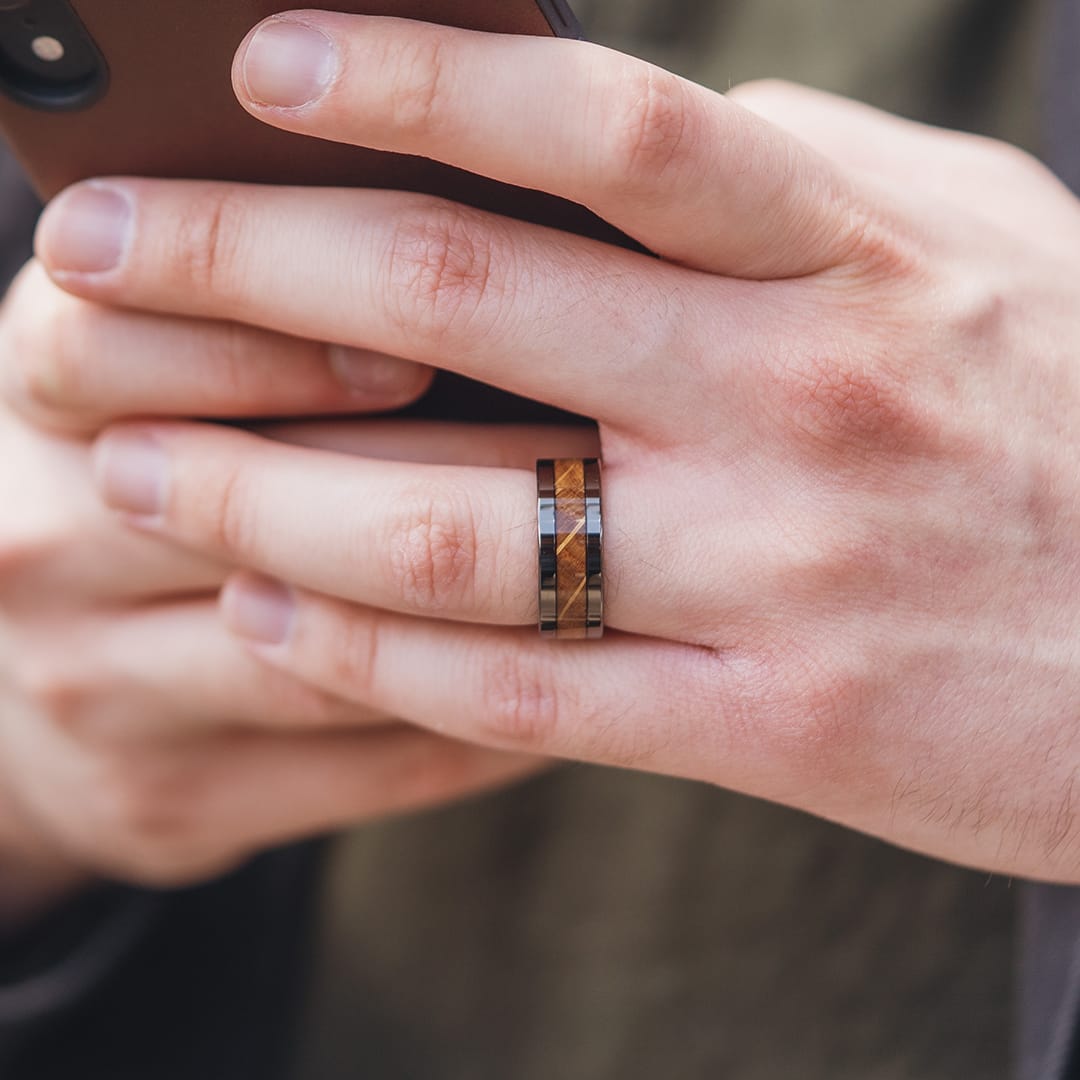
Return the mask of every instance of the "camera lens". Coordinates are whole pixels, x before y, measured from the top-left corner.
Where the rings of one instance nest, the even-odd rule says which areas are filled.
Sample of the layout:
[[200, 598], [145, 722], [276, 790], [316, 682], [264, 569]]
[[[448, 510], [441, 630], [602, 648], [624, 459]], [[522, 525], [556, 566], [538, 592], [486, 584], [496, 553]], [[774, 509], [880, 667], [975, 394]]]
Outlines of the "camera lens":
[[66, 51], [62, 43], [54, 37], [47, 35], [40, 35], [31, 41], [31, 49], [37, 59], [49, 63], [56, 63], [64, 58]]
[[103, 58], [67, 0], [0, 0], [0, 90], [21, 103], [37, 108], [62, 109], [86, 107], [105, 90], [107, 72]]

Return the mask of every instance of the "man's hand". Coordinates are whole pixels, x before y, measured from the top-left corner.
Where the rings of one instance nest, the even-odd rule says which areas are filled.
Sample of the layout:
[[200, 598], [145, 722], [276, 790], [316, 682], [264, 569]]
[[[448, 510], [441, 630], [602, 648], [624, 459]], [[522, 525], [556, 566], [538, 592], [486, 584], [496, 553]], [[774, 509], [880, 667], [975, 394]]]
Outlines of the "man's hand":
[[1080, 209], [1036, 162], [990, 141], [921, 128], [826, 96], [767, 84], [724, 98], [633, 60], [581, 43], [508, 39], [393, 20], [306, 12], [270, 20], [239, 51], [237, 93], [254, 115], [289, 130], [433, 158], [585, 203], [663, 258], [655, 259], [415, 195], [116, 180], [67, 192], [45, 216], [39, 248], [52, 276], [74, 295], [189, 319], [223, 318], [438, 365], [599, 418], [604, 451], [609, 634], [601, 644], [553, 646], [536, 638], [535, 484], [531, 471], [359, 460], [213, 427], [143, 423], [113, 428], [98, 445], [98, 478], [107, 499], [143, 531], [290, 582], [290, 587], [244, 574], [225, 591], [225, 618], [262, 661], [351, 701], [481, 745], [674, 773], [769, 797], [951, 860], [1016, 874], [1080, 882], [1080, 842], [1074, 789], [1080, 758]]
[[[397, 407], [423, 391], [431, 373], [416, 365], [228, 323], [163, 318], [102, 307], [60, 292], [35, 263], [19, 277], [0, 312], [0, 820], [0, 933], [93, 876], [164, 885], [212, 876], [260, 849], [359, 820], [440, 802], [527, 774], [538, 766], [531, 758], [482, 750], [392, 722], [390, 715], [310, 687], [288, 674], [268, 671], [226, 632], [217, 614], [217, 592], [229, 569], [227, 561], [193, 555], [164, 540], [136, 535], [103, 509], [91, 482], [90, 437], [105, 420], [127, 415], [247, 417], [256, 414], [344, 412]], [[399, 452], [399, 432], [383, 423], [342, 421], [281, 426], [274, 437], [371, 455]], [[445, 439], [409, 443], [421, 460], [522, 464], [535, 451], [539, 436], [526, 430], [471, 446], [448, 429]], [[593, 435], [565, 434], [571, 451]]]

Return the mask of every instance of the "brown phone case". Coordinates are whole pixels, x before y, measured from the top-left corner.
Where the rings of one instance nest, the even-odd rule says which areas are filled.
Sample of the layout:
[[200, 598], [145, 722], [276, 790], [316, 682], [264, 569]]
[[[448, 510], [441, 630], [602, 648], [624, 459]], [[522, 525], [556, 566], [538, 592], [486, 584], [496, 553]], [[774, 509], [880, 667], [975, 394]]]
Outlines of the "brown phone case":
[[[70, 0], [108, 67], [108, 88], [101, 98], [84, 109], [45, 110], [24, 105], [0, 93], [0, 128], [44, 199], [73, 182], [96, 175], [115, 174], [326, 186], [368, 186], [428, 192], [516, 216], [583, 232], [611, 234], [578, 208], [534, 193], [506, 187], [420, 158], [363, 150], [277, 131], [253, 119], [236, 103], [230, 81], [231, 59], [250, 27], [269, 15], [299, 6], [278, 0]], [[397, 16], [500, 33], [581, 36], [570, 10], [552, 0], [337, 0], [327, 8], [358, 13]]]
[[[622, 235], [580, 206], [541, 193], [507, 186], [425, 159], [340, 145], [276, 130], [250, 117], [235, 100], [230, 81], [231, 57], [250, 28], [268, 15], [302, 6], [279, 0], [70, 0], [70, 4], [96, 46], [108, 72], [103, 94], [85, 107], [44, 109], [30, 106], [0, 92], [0, 128], [44, 199], [77, 180], [111, 174], [338, 187], [364, 186], [432, 193], [488, 210], [617, 243], [628, 243]], [[499, 33], [580, 37], [580, 28], [563, 0], [335, 0], [325, 8], [353, 13], [396, 16]], [[537, 411], [484, 391], [469, 408], [449, 411], [486, 418], [536, 417]], [[445, 392], [426, 404], [425, 413], [447, 411], [438, 402]]]

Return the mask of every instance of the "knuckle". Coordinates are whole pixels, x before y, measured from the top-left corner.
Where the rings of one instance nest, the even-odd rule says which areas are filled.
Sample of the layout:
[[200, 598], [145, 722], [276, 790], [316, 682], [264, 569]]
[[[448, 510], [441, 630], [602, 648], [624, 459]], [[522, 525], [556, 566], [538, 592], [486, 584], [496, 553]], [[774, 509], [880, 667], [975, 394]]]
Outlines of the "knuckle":
[[961, 355], [986, 355], [992, 351], [1020, 351], [1032, 336], [1032, 307], [1029, 296], [1019, 290], [1003, 287], [998, 282], [980, 283], [974, 287], [963, 281], [952, 281], [944, 291], [948, 297], [951, 311], [950, 327], [957, 352]]
[[822, 507], [815, 513], [806, 514], [789, 531], [778, 551], [763, 568], [762, 576], [770, 593], [784, 596], [792, 608], [813, 617], [826, 616], [831, 613], [863, 609], [869, 597], [876, 599], [896, 594], [900, 582], [909, 581], [912, 573], [933, 573], [928, 558], [917, 542], [906, 536], [889, 519], [875, 520], [877, 514], [837, 516], [835, 510]]
[[835, 790], [838, 785], [851, 791], [851, 785], [875, 782], [871, 726], [874, 704], [877, 694], [873, 673], [853, 658], [840, 656], [824, 657], [800, 644], [791, 643], [769, 666], [774, 670], [769, 698], [761, 714], [765, 719], [758, 732], [779, 767], [803, 790]]
[[387, 257], [388, 265], [384, 280], [389, 291], [388, 309], [404, 336], [437, 347], [450, 337], [468, 330], [483, 312], [497, 285], [494, 277], [495, 251], [491, 229], [478, 227], [476, 215], [464, 208], [443, 204], [404, 212], [394, 226]]
[[905, 283], [924, 283], [929, 263], [928, 252], [933, 243], [919, 227], [905, 218], [903, 211], [895, 211], [886, 204], [864, 204], [855, 193], [843, 188], [843, 194], [838, 196], [840, 212], [838, 216], [846, 221], [844, 256], [838, 260], [838, 267], [845, 284], [850, 284], [852, 273], [857, 274], [861, 287], [865, 288], [868, 283], [886, 283], [895, 290]]
[[780, 78], [766, 77], [742, 82], [728, 90], [725, 96], [740, 105], [753, 111], [763, 110], [772, 111], [770, 107], [806, 97], [806, 90], [798, 84]]
[[1031, 152], [1015, 144], [998, 139], [993, 141], [996, 153], [1017, 175], [1026, 179], [1035, 180], [1059, 188], [1061, 181], [1048, 165]]
[[791, 747], [801, 761], [810, 761], [815, 774], [827, 773], [832, 764], [849, 756], [851, 740], [849, 734], [859, 713], [860, 701], [864, 691], [862, 680], [841, 671], [826, 670], [808, 670], [798, 682], [791, 734]]
[[236, 403], [238, 409], [251, 400], [253, 387], [252, 369], [257, 343], [250, 326], [229, 320], [216, 326], [212, 347], [214, 365], [215, 393], [220, 395], [219, 400]]
[[795, 439], [834, 455], [921, 454], [931, 450], [934, 440], [934, 427], [928, 404], [921, 399], [911, 373], [902, 375], [885, 362], [866, 355], [850, 358], [839, 352], [775, 354], [767, 364], [766, 377], [772, 384], [779, 421]]
[[633, 63], [612, 86], [613, 101], [605, 102], [607, 145], [603, 152], [600, 167], [621, 186], [643, 191], [658, 191], [657, 182], [674, 170], [687, 154], [691, 125], [691, 107], [685, 86], [678, 77], [651, 66]]
[[1048, 166], [1032, 153], [1015, 144], [989, 136], [968, 132], [949, 132], [947, 137], [954, 147], [960, 148], [967, 158], [973, 171], [983, 172], [990, 168], [998, 179], [1009, 178], [1023, 184], [1034, 183], [1049, 187], [1060, 188], [1060, 180]]
[[236, 292], [236, 284], [239, 279], [238, 266], [243, 234], [243, 201], [229, 185], [210, 185], [196, 198], [185, 200], [182, 204], [172, 241], [171, 258], [168, 263], [177, 277], [180, 286], [206, 296], [227, 297]]
[[404, 493], [389, 523], [389, 543], [383, 548], [388, 554], [388, 574], [393, 593], [409, 611], [417, 610], [426, 612], [461, 611], [474, 599], [477, 582], [478, 532], [474, 509], [467, 493], [448, 487], [444, 490], [431, 486]]
[[561, 713], [560, 689], [551, 678], [550, 670], [534, 655], [509, 649], [492, 657], [482, 672], [480, 726], [498, 745], [540, 752], [555, 746], [562, 718]]
[[379, 666], [379, 655], [384, 632], [385, 623], [376, 608], [362, 613], [358, 612], [332, 637], [331, 676], [334, 687], [339, 687], [349, 700], [361, 703], [369, 701], [374, 694]]
[[250, 554], [255, 550], [258, 533], [257, 509], [248, 477], [241, 466], [234, 463], [227, 466], [223, 461], [215, 477], [213, 488], [206, 484], [198, 491], [193, 508], [198, 515], [199, 532], [218, 550], [225, 553]]
[[387, 83], [393, 90], [387, 95], [391, 104], [391, 120], [396, 134], [408, 137], [421, 137], [431, 134], [438, 125], [441, 111], [448, 92], [446, 83], [453, 66], [446, 63], [444, 35], [436, 30], [410, 34], [406, 46], [396, 41], [392, 48], [391, 73]]

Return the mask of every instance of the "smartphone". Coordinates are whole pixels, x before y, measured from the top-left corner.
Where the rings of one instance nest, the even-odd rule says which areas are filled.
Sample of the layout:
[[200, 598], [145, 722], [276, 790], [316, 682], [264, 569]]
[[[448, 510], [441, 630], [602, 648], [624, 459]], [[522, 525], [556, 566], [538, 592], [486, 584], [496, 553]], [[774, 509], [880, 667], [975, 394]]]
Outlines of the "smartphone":
[[[497, 183], [426, 159], [340, 145], [273, 129], [249, 116], [234, 98], [230, 75], [233, 55], [250, 28], [269, 15], [305, 6], [280, 0], [0, 0], [0, 130], [44, 200], [75, 181], [105, 174], [338, 187], [374, 187], [434, 194], [483, 209], [621, 244], [630, 243], [620, 233], [580, 206], [548, 195]], [[348, 13], [396, 16], [498, 33], [581, 37], [581, 28], [564, 0], [335, 0], [319, 6]], [[475, 391], [472, 412], [489, 419], [494, 407], [500, 419], [537, 418], [537, 410], [512, 404], [508, 396]]]

